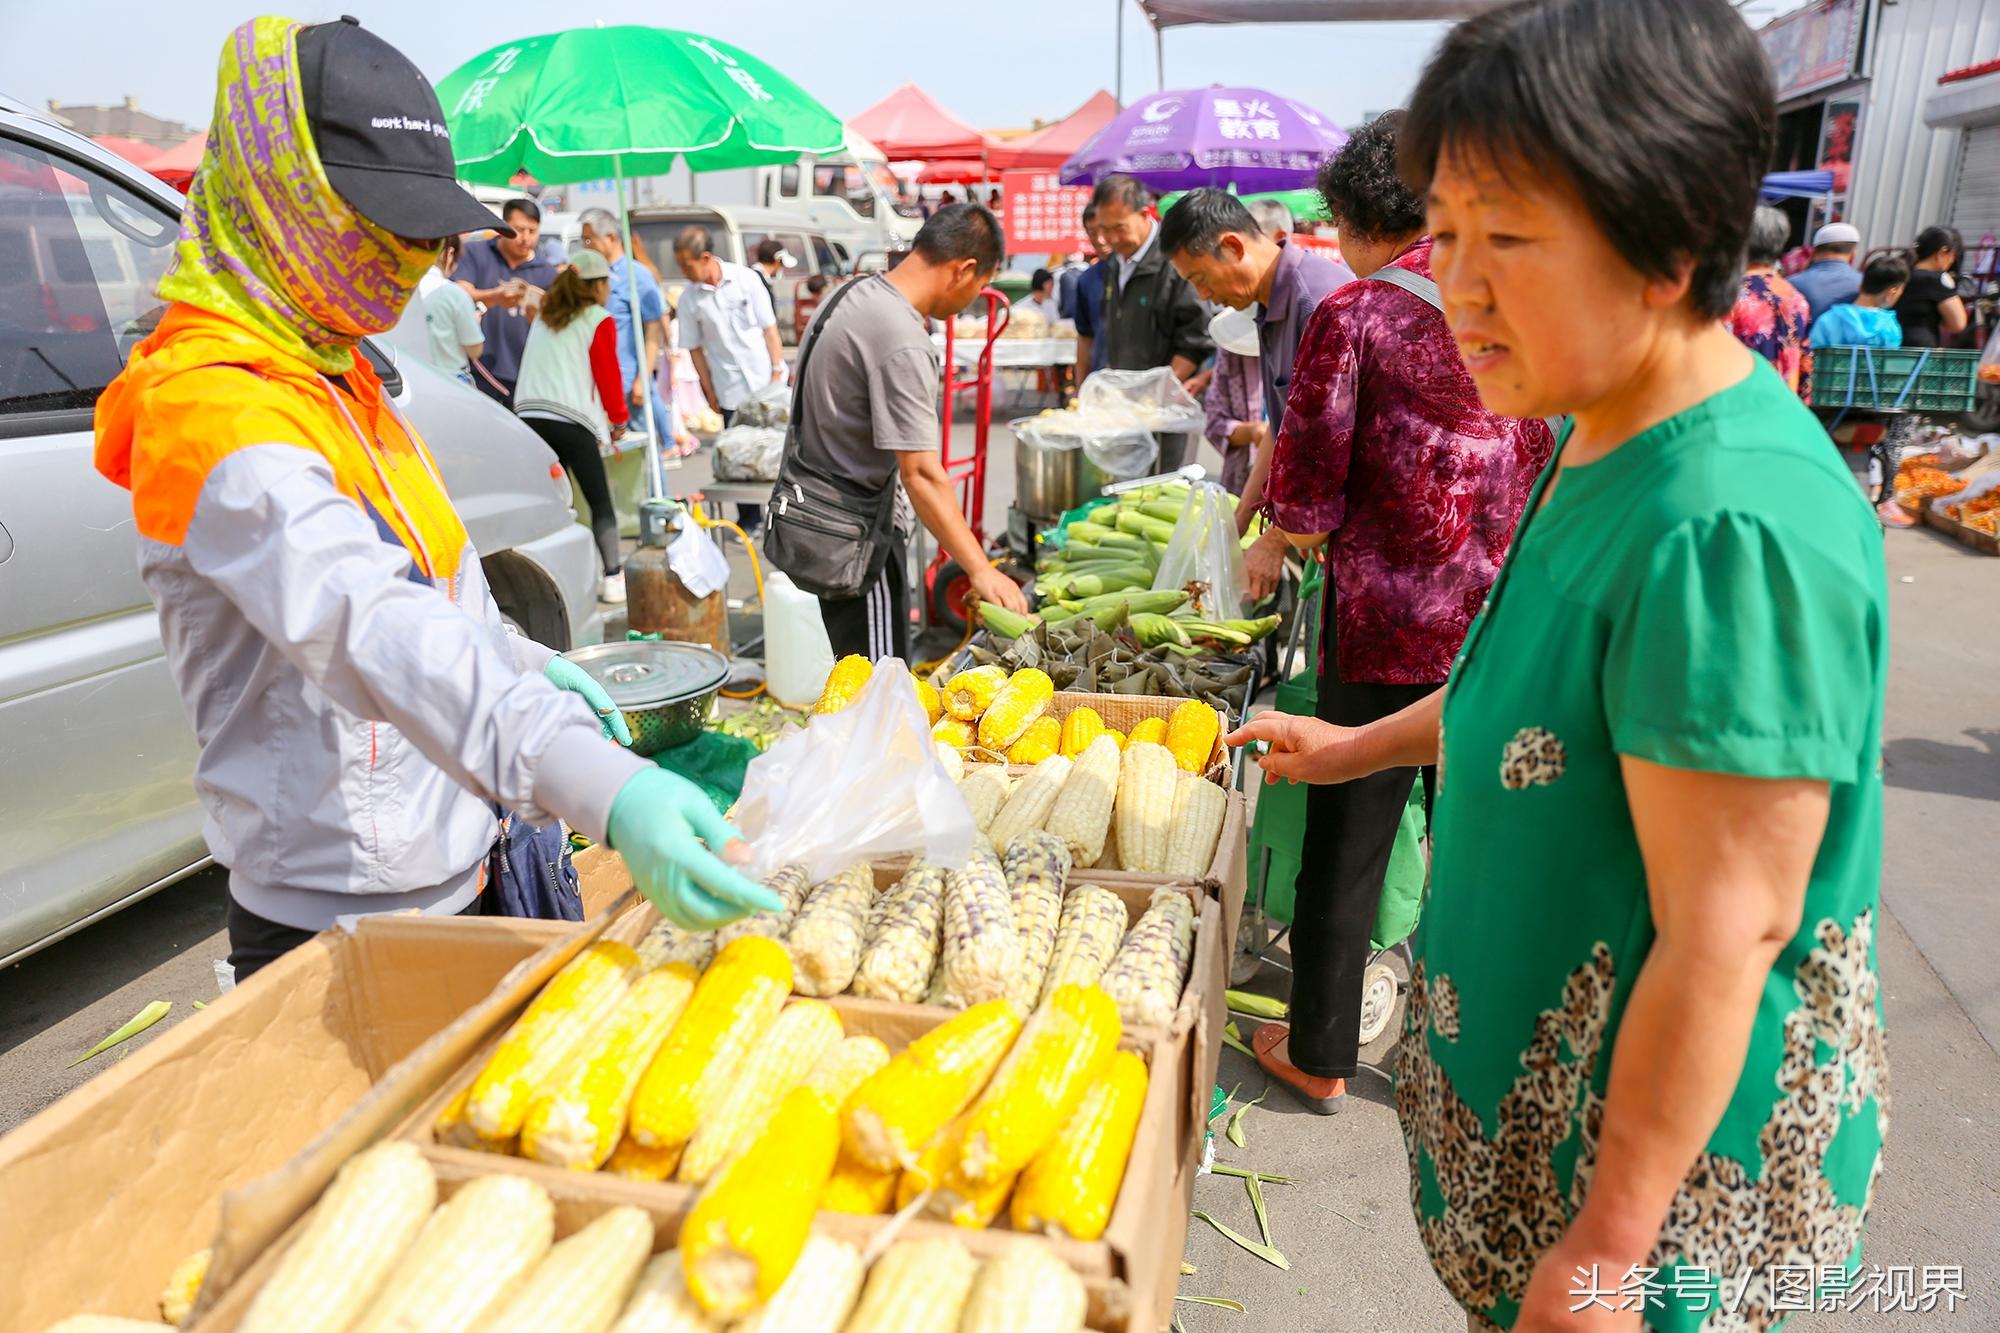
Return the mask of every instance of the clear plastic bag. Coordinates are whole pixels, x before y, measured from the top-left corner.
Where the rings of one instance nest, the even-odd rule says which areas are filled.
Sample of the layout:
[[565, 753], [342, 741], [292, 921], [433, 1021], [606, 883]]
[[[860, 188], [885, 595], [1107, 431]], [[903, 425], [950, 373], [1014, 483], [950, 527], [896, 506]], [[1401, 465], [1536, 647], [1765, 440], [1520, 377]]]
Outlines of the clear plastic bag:
[[1196, 582], [1205, 585], [1196, 609], [1209, 620], [1239, 619], [1243, 614], [1242, 600], [1246, 584], [1234, 514], [1227, 491], [1212, 481], [1193, 485], [1160, 563], [1153, 587], [1157, 590], [1176, 590]]
[[748, 766], [734, 821], [753, 850], [752, 876], [763, 877], [785, 864], [803, 863], [814, 883], [828, 879], [859, 860], [911, 853], [953, 869], [964, 866], [977, 832], [967, 802], [940, 762], [926, 716], [899, 658], [879, 660], [868, 683], [848, 708], [815, 716], [806, 728], [786, 734]]
[[782, 381], [766, 385], [738, 406], [732, 426], [771, 427], [781, 428], [789, 424], [792, 394], [792, 387], [789, 383]]
[[1150, 432], [1167, 433], [1199, 432], [1205, 428], [1204, 409], [1173, 375], [1171, 368], [1161, 367], [1142, 371], [1108, 369], [1095, 372], [1084, 381], [1078, 394], [1078, 408], [1083, 414], [1114, 419]]
[[1117, 481], [1148, 475], [1158, 458], [1159, 446], [1151, 431], [1076, 411], [1060, 411], [1016, 420], [1010, 424], [1017, 438], [1030, 446], [1058, 450], [1082, 450], [1090, 463], [1105, 475]]
[[786, 435], [784, 426], [760, 426], [737, 424], [726, 429], [717, 437], [714, 470], [716, 479], [722, 481], [777, 481]]

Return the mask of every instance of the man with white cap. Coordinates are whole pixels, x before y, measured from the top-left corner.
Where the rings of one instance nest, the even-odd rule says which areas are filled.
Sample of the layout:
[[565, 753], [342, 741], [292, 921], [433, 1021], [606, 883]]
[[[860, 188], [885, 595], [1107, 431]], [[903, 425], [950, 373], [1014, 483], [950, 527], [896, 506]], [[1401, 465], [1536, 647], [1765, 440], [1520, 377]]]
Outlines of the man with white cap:
[[1814, 236], [1812, 263], [1791, 278], [1792, 285], [1806, 298], [1809, 308], [1808, 326], [1832, 305], [1853, 301], [1861, 286], [1862, 276], [1854, 262], [1861, 238], [1857, 228], [1845, 222], [1832, 222], [1822, 226]]

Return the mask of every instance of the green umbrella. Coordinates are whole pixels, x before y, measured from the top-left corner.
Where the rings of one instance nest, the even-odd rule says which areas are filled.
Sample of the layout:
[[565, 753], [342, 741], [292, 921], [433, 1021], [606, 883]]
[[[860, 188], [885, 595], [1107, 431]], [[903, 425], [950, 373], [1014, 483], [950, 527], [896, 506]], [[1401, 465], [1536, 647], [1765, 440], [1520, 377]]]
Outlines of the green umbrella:
[[[437, 85], [461, 179], [505, 186], [522, 170], [549, 185], [616, 178], [623, 235], [629, 238], [624, 178], [665, 173], [679, 160], [694, 170], [714, 170], [788, 161], [803, 153], [837, 153], [845, 142], [842, 121], [783, 74], [738, 48], [700, 34], [641, 26], [599, 26], [501, 43], [462, 65]], [[652, 395], [642, 393], [649, 434], [649, 470], [655, 495], [666, 493], [657, 426], [652, 420]], [[642, 376], [648, 375], [640, 321], [631, 322]], [[631, 306], [637, 310], [636, 280], [628, 264]]]
[[[1297, 220], [1331, 220], [1324, 201], [1316, 189], [1302, 188], [1291, 190], [1243, 195], [1242, 200], [1247, 203], [1265, 199], [1275, 200], [1285, 205]], [[1161, 213], [1166, 212], [1181, 198], [1182, 194], [1171, 194], [1162, 197], [1159, 202]]]

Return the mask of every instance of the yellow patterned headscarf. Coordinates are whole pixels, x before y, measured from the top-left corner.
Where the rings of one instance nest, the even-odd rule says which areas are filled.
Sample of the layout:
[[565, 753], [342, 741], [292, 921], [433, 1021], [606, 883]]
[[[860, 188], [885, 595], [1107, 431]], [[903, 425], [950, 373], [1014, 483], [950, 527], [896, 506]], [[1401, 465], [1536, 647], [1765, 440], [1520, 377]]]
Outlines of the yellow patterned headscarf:
[[184, 302], [248, 326], [273, 343], [331, 374], [349, 369], [356, 340], [392, 328], [437, 251], [435, 247], [409, 243], [363, 219], [338, 195], [321, 168], [305, 113], [295, 39], [301, 23], [259, 16], [233, 30], [219, 63], [217, 99], [204, 158], [190, 190], [172, 265], [157, 289], [161, 299]]

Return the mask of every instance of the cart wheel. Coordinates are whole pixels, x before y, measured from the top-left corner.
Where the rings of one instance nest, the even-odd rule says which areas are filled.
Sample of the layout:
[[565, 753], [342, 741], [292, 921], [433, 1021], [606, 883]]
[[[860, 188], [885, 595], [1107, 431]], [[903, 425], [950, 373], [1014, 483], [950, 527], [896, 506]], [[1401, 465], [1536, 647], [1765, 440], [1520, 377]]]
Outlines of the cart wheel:
[[1368, 966], [1363, 976], [1359, 1044], [1365, 1047], [1380, 1039], [1389, 1029], [1400, 1006], [1401, 994], [1400, 980], [1395, 970], [1386, 962], [1376, 961]]
[[968, 600], [971, 590], [971, 578], [956, 561], [947, 559], [935, 569], [928, 594], [931, 623], [960, 633], [967, 627], [970, 615]]

